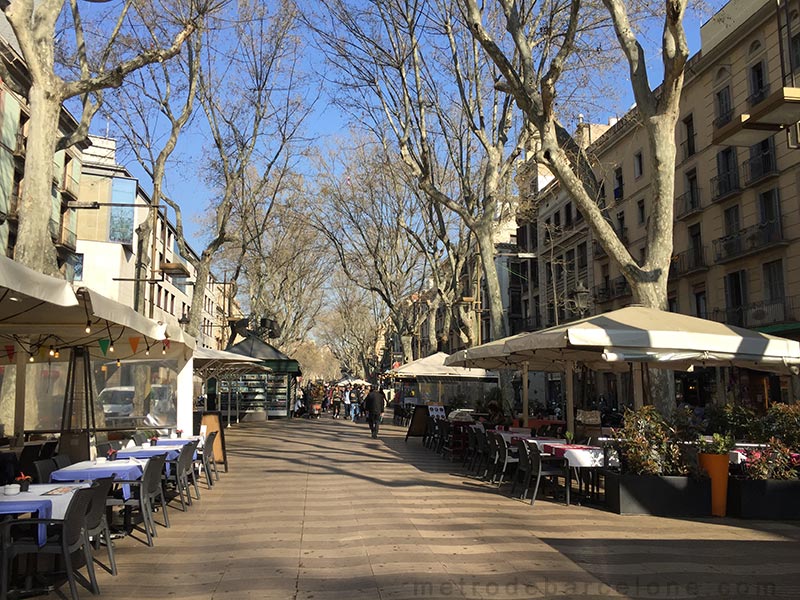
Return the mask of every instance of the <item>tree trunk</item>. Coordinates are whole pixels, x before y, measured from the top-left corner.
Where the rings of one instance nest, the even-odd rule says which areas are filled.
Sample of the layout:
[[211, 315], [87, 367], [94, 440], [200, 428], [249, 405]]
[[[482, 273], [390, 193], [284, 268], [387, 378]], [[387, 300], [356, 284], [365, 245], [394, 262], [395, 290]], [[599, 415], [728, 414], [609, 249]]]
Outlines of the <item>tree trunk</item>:
[[189, 323], [186, 329], [187, 333], [197, 338], [199, 346], [202, 344], [201, 331], [205, 293], [210, 272], [212, 260], [214, 256], [214, 252], [204, 252], [200, 259], [195, 265], [195, 282], [193, 288], [192, 298], [189, 310]]
[[413, 336], [409, 333], [401, 333], [400, 336], [401, 346], [403, 354], [403, 364], [413, 361]]
[[14, 257], [18, 261], [39, 272], [59, 276], [55, 249], [49, 231], [49, 225], [52, 212], [53, 175], [54, 167], [53, 157], [55, 152], [56, 136], [52, 132], [57, 132], [61, 107], [60, 100], [42, 86], [32, 86], [29, 93], [30, 115], [25, 162], [24, 185], [18, 207], [19, 221]]

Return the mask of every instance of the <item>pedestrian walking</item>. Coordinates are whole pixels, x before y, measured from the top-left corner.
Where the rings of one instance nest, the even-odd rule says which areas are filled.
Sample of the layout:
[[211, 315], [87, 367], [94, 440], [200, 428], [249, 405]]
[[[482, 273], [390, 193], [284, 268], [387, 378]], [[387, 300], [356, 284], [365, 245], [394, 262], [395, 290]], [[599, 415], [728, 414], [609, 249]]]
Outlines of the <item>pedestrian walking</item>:
[[338, 388], [333, 390], [333, 411], [332, 418], [336, 419], [340, 418], [342, 399]]
[[367, 418], [372, 436], [372, 438], [377, 438], [380, 424], [382, 419], [386, 404], [386, 397], [382, 390], [379, 389], [377, 385], [373, 384], [370, 391], [365, 400], [365, 408], [368, 414]]

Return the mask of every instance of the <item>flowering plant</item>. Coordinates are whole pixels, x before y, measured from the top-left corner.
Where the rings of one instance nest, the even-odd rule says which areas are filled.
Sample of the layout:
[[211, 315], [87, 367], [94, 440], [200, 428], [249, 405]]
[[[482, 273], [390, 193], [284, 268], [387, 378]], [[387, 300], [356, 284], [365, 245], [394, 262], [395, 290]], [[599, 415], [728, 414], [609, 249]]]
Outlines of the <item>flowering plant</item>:
[[32, 477], [28, 475], [25, 475], [24, 472], [20, 472], [19, 476], [16, 477], [15, 480], [18, 483], [23, 483], [27, 482], [28, 483], [32, 482]]
[[157, 445], [158, 439], [158, 437], [154, 435], [149, 440], [151, 445]]
[[113, 448], [109, 448], [106, 454], [108, 459], [113, 460], [116, 456], [118, 451], [117, 450]]
[[745, 460], [742, 466], [742, 473], [747, 479], [758, 480], [776, 479], [783, 480], [797, 479], [797, 473], [795, 469], [795, 459], [791, 455], [788, 448], [777, 438], [771, 438], [767, 446], [747, 450]]
[[178, 429], [177, 428], [176, 433], [178, 437], [182, 437], [183, 431], [182, 429]]

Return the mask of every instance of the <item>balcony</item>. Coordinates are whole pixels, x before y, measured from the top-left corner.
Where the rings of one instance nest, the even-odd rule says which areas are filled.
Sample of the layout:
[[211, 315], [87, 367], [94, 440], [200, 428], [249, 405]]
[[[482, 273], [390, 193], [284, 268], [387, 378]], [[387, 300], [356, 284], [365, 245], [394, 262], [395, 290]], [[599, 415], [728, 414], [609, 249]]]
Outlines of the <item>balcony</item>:
[[793, 296], [777, 299], [747, 304], [742, 306], [727, 308], [715, 308], [710, 316], [712, 320], [742, 327], [753, 328], [767, 327], [797, 321], [800, 314], [798, 310], [800, 306], [800, 296]]
[[618, 186], [614, 188], [613, 192], [615, 201], [621, 201], [624, 197], [624, 188], [623, 184], [619, 184]]
[[771, 177], [775, 177], [779, 175], [774, 149], [767, 152], [763, 153], [742, 163], [744, 176], [745, 185], [749, 186]]
[[77, 238], [77, 234], [65, 220], [63, 223], [56, 219], [50, 218], [49, 229], [52, 240], [56, 247], [66, 249], [73, 252], [76, 250]]
[[741, 257], [758, 252], [766, 248], [778, 245], [785, 245], [789, 242], [783, 238], [781, 225], [780, 221], [770, 221], [752, 226], [741, 230], [735, 233], [713, 241], [715, 262], [719, 264]]
[[[742, 114], [733, 119], [729, 123], [714, 131], [712, 143], [718, 145], [751, 146], [763, 140], [767, 137], [800, 121], [800, 88], [792, 87], [782, 87], [771, 93], [767, 89], [765, 95], [750, 110], [750, 114]], [[753, 94], [751, 99], [756, 100], [759, 94]]]
[[611, 301], [615, 299], [627, 297], [632, 295], [632, 291], [628, 282], [623, 275], [610, 280], [603, 284], [594, 287], [592, 291], [595, 303], [602, 303]]
[[61, 190], [62, 194], [69, 196], [73, 200], [77, 201], [79, 192], [79, 184], [78, 180], [71, 175], [65, 174]]
[[683, 194], [677, 197], [675, 203], [675, 219], [682, 219], [701, 212], [703, 208], [701, 188], [693, 187]]
[[707, 270], [709, 267], [706, 255], [706, 246], [699, 246], [674, 255], [670, 267], [670, 278], [677, 278], [687, 276], [693, 273]]
[[19, 129], [15, 136], [15, 145], [13, 151], [13, 156], [20, 158], [24, 157], [26, 153], [26, 148], [27, 138], [22, 130], [23, 129]]
[[696, 135], [693, 134], [681, 143], [681, 152], [682, 160], [686, 160], [692, 156], [696, 154]]
[[518, 333], [533, 331], [543, 328], [540, 315], [537, 314], [527, 318], [520, 315], [513, 315], [509, 316], [509, 324], [510, 334], [514, 335]]
[[714, 129], [719, 129], [723, 127], [731, 122], [733, 118], [733, 109], [729, 109], [719, 114], [714, 120], [713, 125]]
[[721, 173], [715, 177], [711, 179], [712, 193], [712, 198], [715, 203], [735, 195], [741, 193], [741, 186], [739, 180], [739, 175], [737, 170], [733, 170]]
[[768, 83], [764, 83], [760, 89], [753, 91], [747, 99], [748, 104], [751, 108], [755, 106], [767, 98], [769, 94], [770, 87]]

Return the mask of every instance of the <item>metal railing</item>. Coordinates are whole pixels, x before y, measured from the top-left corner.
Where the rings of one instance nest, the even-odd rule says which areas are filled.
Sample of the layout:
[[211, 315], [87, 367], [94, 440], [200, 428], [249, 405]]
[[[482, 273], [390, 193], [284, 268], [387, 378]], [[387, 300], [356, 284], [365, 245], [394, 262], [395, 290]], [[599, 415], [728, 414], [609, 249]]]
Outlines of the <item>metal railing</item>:
[[720, 263], [761, 249], [775, 243], [784, 241], [781, 224], [779, 220], [760, 223], [740, 230], [732, 234], [717, 239], [713, 242], [715, 262]]
[[710, 318], [716, 321], [738, 326], [753, 328], [797, 321], [800, 316], [798, 309], [800, 305], [800, 296], [791, 296], [777, 299], [746, 304], [742, 306], [723, 308], [715, 308], [711, 313]]
[[713, 201], [718, 201], [733, 194], [741, 192], [738, 170], [733, 170], [721, 173], [711, 179]]
[[760, 89], [754, 91], [749, 95], [747, 99], [749, 106], [754, 106], [762, 101], [768, 97], [770, 89], [769, 83], [764, 83]]
[[709, 267], [706, 256], [707, 254], [705, 245], [704, 246], [694, 247], [674, 255], [670, 267], [670, 277], [680, 277], [699, 270], [707, 269]]
[[752, 185], [767, 177], [778, 175], [777, 162], [774, 149], [770, 149], [769, 151], [747, 160], [742, 163], [745, 185]]
[[702, 197], [701, 188], [694, 186], [696, 187], [690, 187], [689, 190], [677, 197], [675, 203], [675, 218], [678, 219], [691, 215], [702, 210]]
[[714, 128], [718, 129], [722, 127], [731, 122], [733, 115], [733, 110], [732, 108], [720, 113], [714, 120], [713, 123]]

